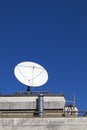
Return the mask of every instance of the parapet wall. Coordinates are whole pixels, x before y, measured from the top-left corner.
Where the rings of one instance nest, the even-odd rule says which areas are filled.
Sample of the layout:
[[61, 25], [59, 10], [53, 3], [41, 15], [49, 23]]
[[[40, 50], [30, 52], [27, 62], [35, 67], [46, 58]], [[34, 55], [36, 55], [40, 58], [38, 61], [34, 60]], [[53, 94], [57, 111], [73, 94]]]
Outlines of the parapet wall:
[[74, 118], [0, 118], [0, 130], [87, 130], [87, 117], [76, 117]]

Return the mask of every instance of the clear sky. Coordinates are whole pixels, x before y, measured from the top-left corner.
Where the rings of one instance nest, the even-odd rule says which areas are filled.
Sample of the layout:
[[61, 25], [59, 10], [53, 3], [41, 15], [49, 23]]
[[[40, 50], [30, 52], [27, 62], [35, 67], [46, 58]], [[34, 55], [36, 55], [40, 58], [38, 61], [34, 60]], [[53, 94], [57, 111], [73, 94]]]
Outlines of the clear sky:
[[14, 67], [19, 63], [25, 61], [32, 61], [41, 64], [47, 70], [49, 75], [49, 79], [47, 83], [41, 87], [34, 89], [33, 87], [32, 91], [40, 90], [41, 91], [48, 91], [52, 93], [64, 93], [67, 100], [71, 100], [73, 94], [75, 94], [77, 107], [81, 110], [87, 110], [87, 100], [86, 102], [87, 96], [87, 4], [86, 0], [81, 1], [77, 0], [70, 1], [70, 0], [43, 0], [1, 0], [0, 3], [0, 94], [6, 94], [13, 93], [16, 91], [26, 91], [26, 86], [22, 84], [15, 78], [14, 73]]

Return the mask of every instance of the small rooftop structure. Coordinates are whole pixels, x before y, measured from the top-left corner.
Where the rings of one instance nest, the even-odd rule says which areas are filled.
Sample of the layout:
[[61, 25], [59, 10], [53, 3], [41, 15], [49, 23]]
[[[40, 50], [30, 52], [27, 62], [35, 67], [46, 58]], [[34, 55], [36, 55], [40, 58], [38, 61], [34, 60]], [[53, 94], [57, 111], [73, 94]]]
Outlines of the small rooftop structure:
[[[0, 110], [36, 110], [37, 108], [37, 100], [39, 95], [35, 94], [26, 95], [22, 94], [24, 95], [20, 94], [22, 95], [1, 95], [0, 98]], [[47, 95], [48, 94], [44, 95], [44, 109], [50, 109], [48, 110], [55, 109], [64, 109], [64, 108], [66, 101], [64, 95], [60, 94], [62, 95], [54, 94], [56, 95], [52, 94], [49, 94]]]
[[[22, 92], [20, 93], [18, 92], [12, 95], [0, 95], [0, 110], [1, 116], [8, 117], [6, 116], [10, 117], [8, 116], [17, 117], [27, 117], [25, 116], [30, 117], [35, 117], [33, 116], [37, 117], [40, 115], [40, 111], [42, 112], [41, 116], [46, 117], [55, 117], [70, 116], [74, 116], [72, 115], [77, 116], [78, 114], [78, 110], [76, 106], [71, 106], [73, 105], [67, 106], [66, 107], [66, 102], [64, 94], [51, 94], [47, 92], [39, 93], [41, 92], [35, 92], [31, 93], [27, 92], [26, 93]], [[44, 96], [39, 96], [42, 95]]]

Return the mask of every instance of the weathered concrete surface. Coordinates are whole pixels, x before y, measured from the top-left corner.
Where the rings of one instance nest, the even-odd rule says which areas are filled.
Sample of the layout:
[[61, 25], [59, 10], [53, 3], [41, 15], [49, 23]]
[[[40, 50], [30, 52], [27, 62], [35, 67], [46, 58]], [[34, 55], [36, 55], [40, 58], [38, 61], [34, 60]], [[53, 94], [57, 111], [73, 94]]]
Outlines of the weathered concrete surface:
[[[29, 109], [33, 110], [31, 109], [36, 109], [37, 105], [37, 100], [38, 96], [0, 96], [0, 109], [4, 110], [9, 109], [9, 110], [14, 109]], [[51, 96], [44, 96], [44, 109], [64, 109], [65, 104], [66, 102], [64, 96], [57, 96], [59, 95], [54, 96], [50, 95]]]
[[0, 130], [87, 130], [87, 117], [76, 117], [74, 118], [0, 118]]

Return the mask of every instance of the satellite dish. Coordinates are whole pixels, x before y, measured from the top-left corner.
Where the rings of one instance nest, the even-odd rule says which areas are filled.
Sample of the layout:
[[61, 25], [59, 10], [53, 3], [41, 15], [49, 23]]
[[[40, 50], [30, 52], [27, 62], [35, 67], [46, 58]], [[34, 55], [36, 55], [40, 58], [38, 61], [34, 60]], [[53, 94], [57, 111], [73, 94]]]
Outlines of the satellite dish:
[[48, 78], [48, 74], [46, 70], [40, 65], [36, 63], [32, 62], [22, 62], [18, 64], [17, 65], [14, 70], [14, 73], [16, 77], [19, 81], [25, 85], [29, 86], [30, 87], [38, 87], [43, 85], [47, 82]]

